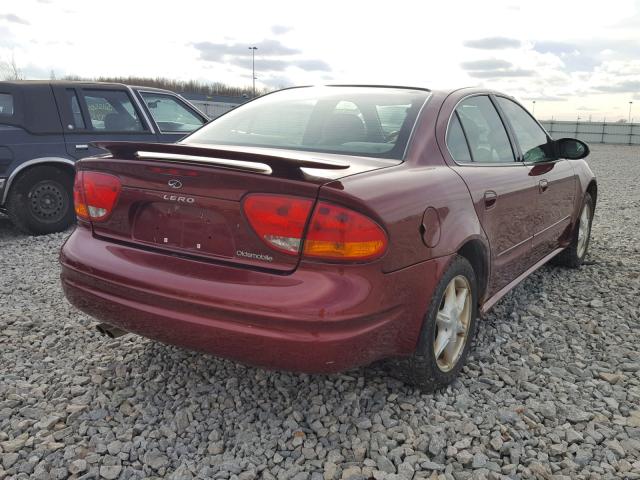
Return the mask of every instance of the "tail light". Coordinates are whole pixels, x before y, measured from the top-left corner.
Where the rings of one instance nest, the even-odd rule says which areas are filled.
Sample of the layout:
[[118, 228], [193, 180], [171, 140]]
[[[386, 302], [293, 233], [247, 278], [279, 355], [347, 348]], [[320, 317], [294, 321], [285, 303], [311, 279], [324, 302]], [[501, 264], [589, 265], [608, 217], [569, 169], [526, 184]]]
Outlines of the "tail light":
[[387, 244], [386, 233], [378, 224], [364, 215], [346, 208], [321, 201], [316, 207], [304, 243], [304, 256], [338, 260], [368, 260], [380, 256], [385, 251]]
[[98, 221], [103, 221], [111, 214], [121, 189], [121, 182], [116, 176], [99, 172], [87, 171], [78, 171], [75, 178], [74, 187], [74, 197], [75, 211], [78, 217], [85, 220]]
[[[370, 260], [381, 256], [387, 248], [387, 237], [385, 231], [375, 222], [366, 216], [344, 207], [321, 201], [317, 205], [312, 215], [304, 242], [303, 256], [321, 259], [352, 261]], [[244, 201], [243, 207], [250, 224], [261, 239], [271, 247], [286, 254], [295, 255], [299, 253], [307, 220], [311, 212], [313, 201], [309, 199], [280, 195], [254, 194], [248, 196]]]
[[287, 254], [298, 255], [305, 225], [314, 201], [307, 199], [278, 195], [253, 194], [247, 197], [244, 201], [243, 205], [245, 213], [251, 225], [260, 238], [273, 248]]

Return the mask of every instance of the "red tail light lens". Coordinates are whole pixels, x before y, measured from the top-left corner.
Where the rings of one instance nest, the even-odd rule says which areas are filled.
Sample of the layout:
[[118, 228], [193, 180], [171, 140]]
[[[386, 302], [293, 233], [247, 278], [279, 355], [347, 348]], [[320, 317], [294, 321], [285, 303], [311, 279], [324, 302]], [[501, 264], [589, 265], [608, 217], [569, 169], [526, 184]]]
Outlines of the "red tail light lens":
[[340, 206], [320, 201], [316, 207], [305, 240], [303, 254], [308, 257], [313, 257], [336, 260], [345, 260], [349, 261], [370, 260], [381, 256], [387, 248], [387, 237], [385, 231], [376, 223], [365, 215]]
[[[314, 210], [304, 242], [303, 256], [321, 259], [352, 261], [370, 260], [382, 256], [388, 244], [385, 231], [376, 223], [366, 216], [344, 207], [320, 201]], [[243, 206], [246, 217], [254, 230], [265, 243], [276, 250], [292, 255], [297, 255], [300, 251], [305, 225], [309, 216], [313, 200], [282, 195], [254, 194], [245, 198]]]
[[78, 217], [84, 220], [89, 220], [89, 216], [88, 211], [84, 197], [83, 186], [82, 186], [84, 171], [77, 171], [75, 177], [73, 190], [75, 211], [77, 216]]
[[305, 225], [313, 203], [311, 199], [298, 198], [280, 195], [254, 194], [245, 198], [243, 206], [246, 215], [252, 227], [260, 238], [273, 248], [287, 254], [298, 255]]
[[101, 221], [106, 219], [110, 215], [115, 204], [121, 189], [121, 183], [117, 176], [104, 173], [88, 171], [79, 171], [76, 175], [74, 186], [74, 201], [76, 214], [82, 219], [94, 221]]

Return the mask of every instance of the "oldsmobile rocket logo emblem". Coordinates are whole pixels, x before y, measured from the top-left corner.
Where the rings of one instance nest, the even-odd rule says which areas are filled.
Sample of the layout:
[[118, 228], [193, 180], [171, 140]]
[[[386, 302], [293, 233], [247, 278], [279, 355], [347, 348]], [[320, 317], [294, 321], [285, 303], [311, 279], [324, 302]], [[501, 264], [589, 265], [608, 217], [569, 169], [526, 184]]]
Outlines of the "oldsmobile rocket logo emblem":
[[168, 181], [168, 186], [174, 189], [178, 189], [182, 188], [182, 183], [180, 180], [174, 179], [172, 179]]

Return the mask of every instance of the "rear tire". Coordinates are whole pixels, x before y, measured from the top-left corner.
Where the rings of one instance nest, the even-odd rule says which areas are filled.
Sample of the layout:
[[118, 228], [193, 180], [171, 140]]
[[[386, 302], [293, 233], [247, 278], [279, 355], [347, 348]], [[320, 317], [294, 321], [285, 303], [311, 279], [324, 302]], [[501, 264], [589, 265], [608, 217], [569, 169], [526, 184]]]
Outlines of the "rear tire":
[[50, 166], [32, 168], [21, 174], [15, 181], [11, 187], [7, 201], [7, 212], [14, 225], [23, 232], [34, 235], [39, 235], [63, 231], [75, 222], [75, 216], [73, 205], [73, 176], [58, 168]]
[[569, 246], [554, 258], [554, 263], [563, 266], [570, 268], [578, 268], [582, 265], [587, 254], [589, 243], [594, 210], [593, 200], [590, 194], [586, 192], [580, 215], [574, 229], [572, 236], [572, 240]]
[[[440, 280], [434, 292], [430, 306], [425, 316], [416, 351], [410, 358], [392, 360], [396, 372], [403, 381], [416, 386], [425, 391], [431, 391], [449, 384], [455, 380], [466, 362], [472, 342], [475, 337], [478, 295], [476, 274], [468, 260], [460, 256], [456, 256]], [[453, 304], [451, 299], [456, 299]]]

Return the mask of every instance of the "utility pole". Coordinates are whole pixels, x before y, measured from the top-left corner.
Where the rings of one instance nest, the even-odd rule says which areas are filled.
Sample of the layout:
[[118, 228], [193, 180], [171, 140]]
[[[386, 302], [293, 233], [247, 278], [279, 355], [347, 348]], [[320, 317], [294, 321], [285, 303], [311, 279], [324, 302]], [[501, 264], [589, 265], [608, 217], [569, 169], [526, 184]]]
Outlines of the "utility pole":
[[256, 79], [255, 72], [255, 52], [258, 48], [255, 46], [248, 47], [248, 49], [252, 51], [252, 82], [253, 88], [252, 87], [253, 94], [254, 99], [256, 95], [255, 81]]

